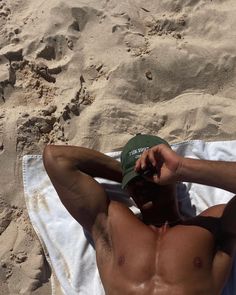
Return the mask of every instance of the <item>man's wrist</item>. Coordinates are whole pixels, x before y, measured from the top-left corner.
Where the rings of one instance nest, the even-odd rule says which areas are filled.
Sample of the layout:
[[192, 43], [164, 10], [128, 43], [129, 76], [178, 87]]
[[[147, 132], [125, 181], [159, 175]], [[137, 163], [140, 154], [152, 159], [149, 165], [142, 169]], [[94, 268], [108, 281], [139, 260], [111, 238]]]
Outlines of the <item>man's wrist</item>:
[[185, 158], [181, 156], [180, 157], [178, 166], [176, 170], [176, 180], [179, 182], [184, 181], [184, 167], [186, 158]]
[[200, 164], [200, 160], [196, 159], [181, 157], [177, 171], [177, 181], [182, 182], [196, 182], [197, 178], [198, 180], [199, 175], [198, 175], [200, 171], [197, 169], [200, 167], [196, 167]]
[[213, 177], [211, 176], [216, 172], [217, 168], [211, 165], [215, 162], [211, 161], [198, 159], [188, 158], [183, 158], [183, 159], [180, 164], [178, 174], [178, 181], [184, 182], [188, 182], [197, 183], [208, 185], [215, 185], [214, 182], [214, 178], [217, 176]]

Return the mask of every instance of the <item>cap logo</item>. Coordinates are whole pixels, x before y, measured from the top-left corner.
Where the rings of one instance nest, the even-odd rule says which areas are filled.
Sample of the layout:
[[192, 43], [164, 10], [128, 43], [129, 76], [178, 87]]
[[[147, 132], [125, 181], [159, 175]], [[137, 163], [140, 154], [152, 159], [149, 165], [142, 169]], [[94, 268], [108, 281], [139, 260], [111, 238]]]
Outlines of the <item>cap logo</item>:
[[147, 147], [143, 147], [141, 148], [135, 149], [129, 152], [129, 156], [134, 156], [138, 154], [139, 155], [144, 151], [150, 148], [149, 147], [148, 145]]

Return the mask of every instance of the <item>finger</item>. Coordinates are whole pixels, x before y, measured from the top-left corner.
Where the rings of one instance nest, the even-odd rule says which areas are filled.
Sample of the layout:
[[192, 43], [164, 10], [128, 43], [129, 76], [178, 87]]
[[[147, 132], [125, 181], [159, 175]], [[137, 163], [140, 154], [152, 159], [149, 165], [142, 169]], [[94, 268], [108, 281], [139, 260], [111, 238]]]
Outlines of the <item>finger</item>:
[[147, 175], [143, 176], [145, 180], [146, 179], [148, 181], [153, 182], [157, 184], [159, 184], [160, 180], [157, 174], [152, 174], [154, 175], [148, 175], [150, 176]]
[[140, 158], [141, 168], [143, 170], [145, 170], [147, 168], [148, 164], [148, 150], [147, 150], [143, 152]]
[[155, 152], [153, 149], [150, 149], [148, 153], [148, 156], [149, 160], [153, 167], [156, 167], [157, 165], [156, 157]]
[[153, 177], [153, 181], [158, 184], [160, 183], [160, 179], [158, 175], [159, 174], [154, 174]]
[[135, 171], [139, 171], [143, 169], [142, 167], [143, 161], [145, 164], [146, 160], [147, 154], [148, 153], [144, 154], [146, 152], [143, 152], [137, 160], [135, 164]]
[[134, 170], [137, 172], [141, 170], [141, 162], [140, 158], [136, 161], [135, 165]]

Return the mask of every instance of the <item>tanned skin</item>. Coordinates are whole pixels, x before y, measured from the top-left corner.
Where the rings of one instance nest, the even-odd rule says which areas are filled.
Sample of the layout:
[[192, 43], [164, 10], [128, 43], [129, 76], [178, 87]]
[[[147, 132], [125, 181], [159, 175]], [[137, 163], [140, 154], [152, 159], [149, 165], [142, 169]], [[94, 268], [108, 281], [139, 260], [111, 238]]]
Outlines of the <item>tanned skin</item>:
[[236, 196], [227, 204], [217, 205], [206, 210], [200, 215], [218, 217], [221, 223], [223, 239], [231, 251], [225, 251], [217, 248], [216, 241], [213, 234], [205, 228], [195, 225], [183, 225], [176, 200], [175, 189], [176, 182], [181, 181], [198, 183], [221, 188], [236, 193], [236, 163], [230, 162], [197, 160], [181, 157], [165, 145], [161, 144], [144, 152], [136, 163], [135, 171], [144, 171], [149, 164], [156, 168], [156, 173], [149, 177], [137, 179], [127, 185], [127, 190], [140, 209], [143, 217], [141, 222], [123, 203], [110, 201], [101, 185], [93, 177], [100, 177], [120, 182], [122, 178], [121, 166], [119, 162], [99, 152], [85, 148], [72, 146], [56, 146], [50, 145], [45, 147], [43, 157], [45, 168], [62, 202], [71, 215], [92, 235], [95, 245], [97, 264], [105, 291], [107, 295], [124, 295], [128, 294], [143, 295], [217, 295], [221, 293], [229, 275], [235, 251], [236, 239]]

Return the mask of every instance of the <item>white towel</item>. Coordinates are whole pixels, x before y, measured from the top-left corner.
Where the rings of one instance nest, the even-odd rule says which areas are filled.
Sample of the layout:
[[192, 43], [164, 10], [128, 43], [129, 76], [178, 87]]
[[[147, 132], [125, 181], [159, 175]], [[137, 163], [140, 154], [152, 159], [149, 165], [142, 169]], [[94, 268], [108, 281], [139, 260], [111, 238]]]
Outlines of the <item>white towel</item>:
[[[43, 246], [47, 258], [57, 277], [64, 294], [69, 295], [96, 295], [105, 294], [100, 279], [96, 265], [95, 252], [92, 246], [89, 242], [89, 236], [84, 232], [82, 227], [73, 219], [64, 207], [61, 202], [45, 171], [41, 155], [26, 155], [23, 159], [23, 175], [25, 198], [28, 211], [32, 224]], [[207, 208], [216, 204], [228, 202], [234, 194], [218, 189], [201, 185], [184, 183], [178, 189], [179, 202], [181, 210], [187, 215], [191, 215], [198, 214]], [[172, 148], [180, 154], [187, 157], [216, 160], [236, 161], [236, 141], [213, 142], [193, 141], [173, 145]], [[117, 198], [126, 203], [135, 213], [139, 212], [130, 199], [127, 199], [119, 184], [102, 179], [98, 179], [105, 187], [112, 199]], [[236, 268], [234, 264], [231, 274], [231, 277], [223, 293], [225, 295], [231, 295], [236, 294]], [[120, 154], [118, 152], [108, 154], [118, 159]], [[52, 284], [52, 294], [56, 295], [54, 287]]]

